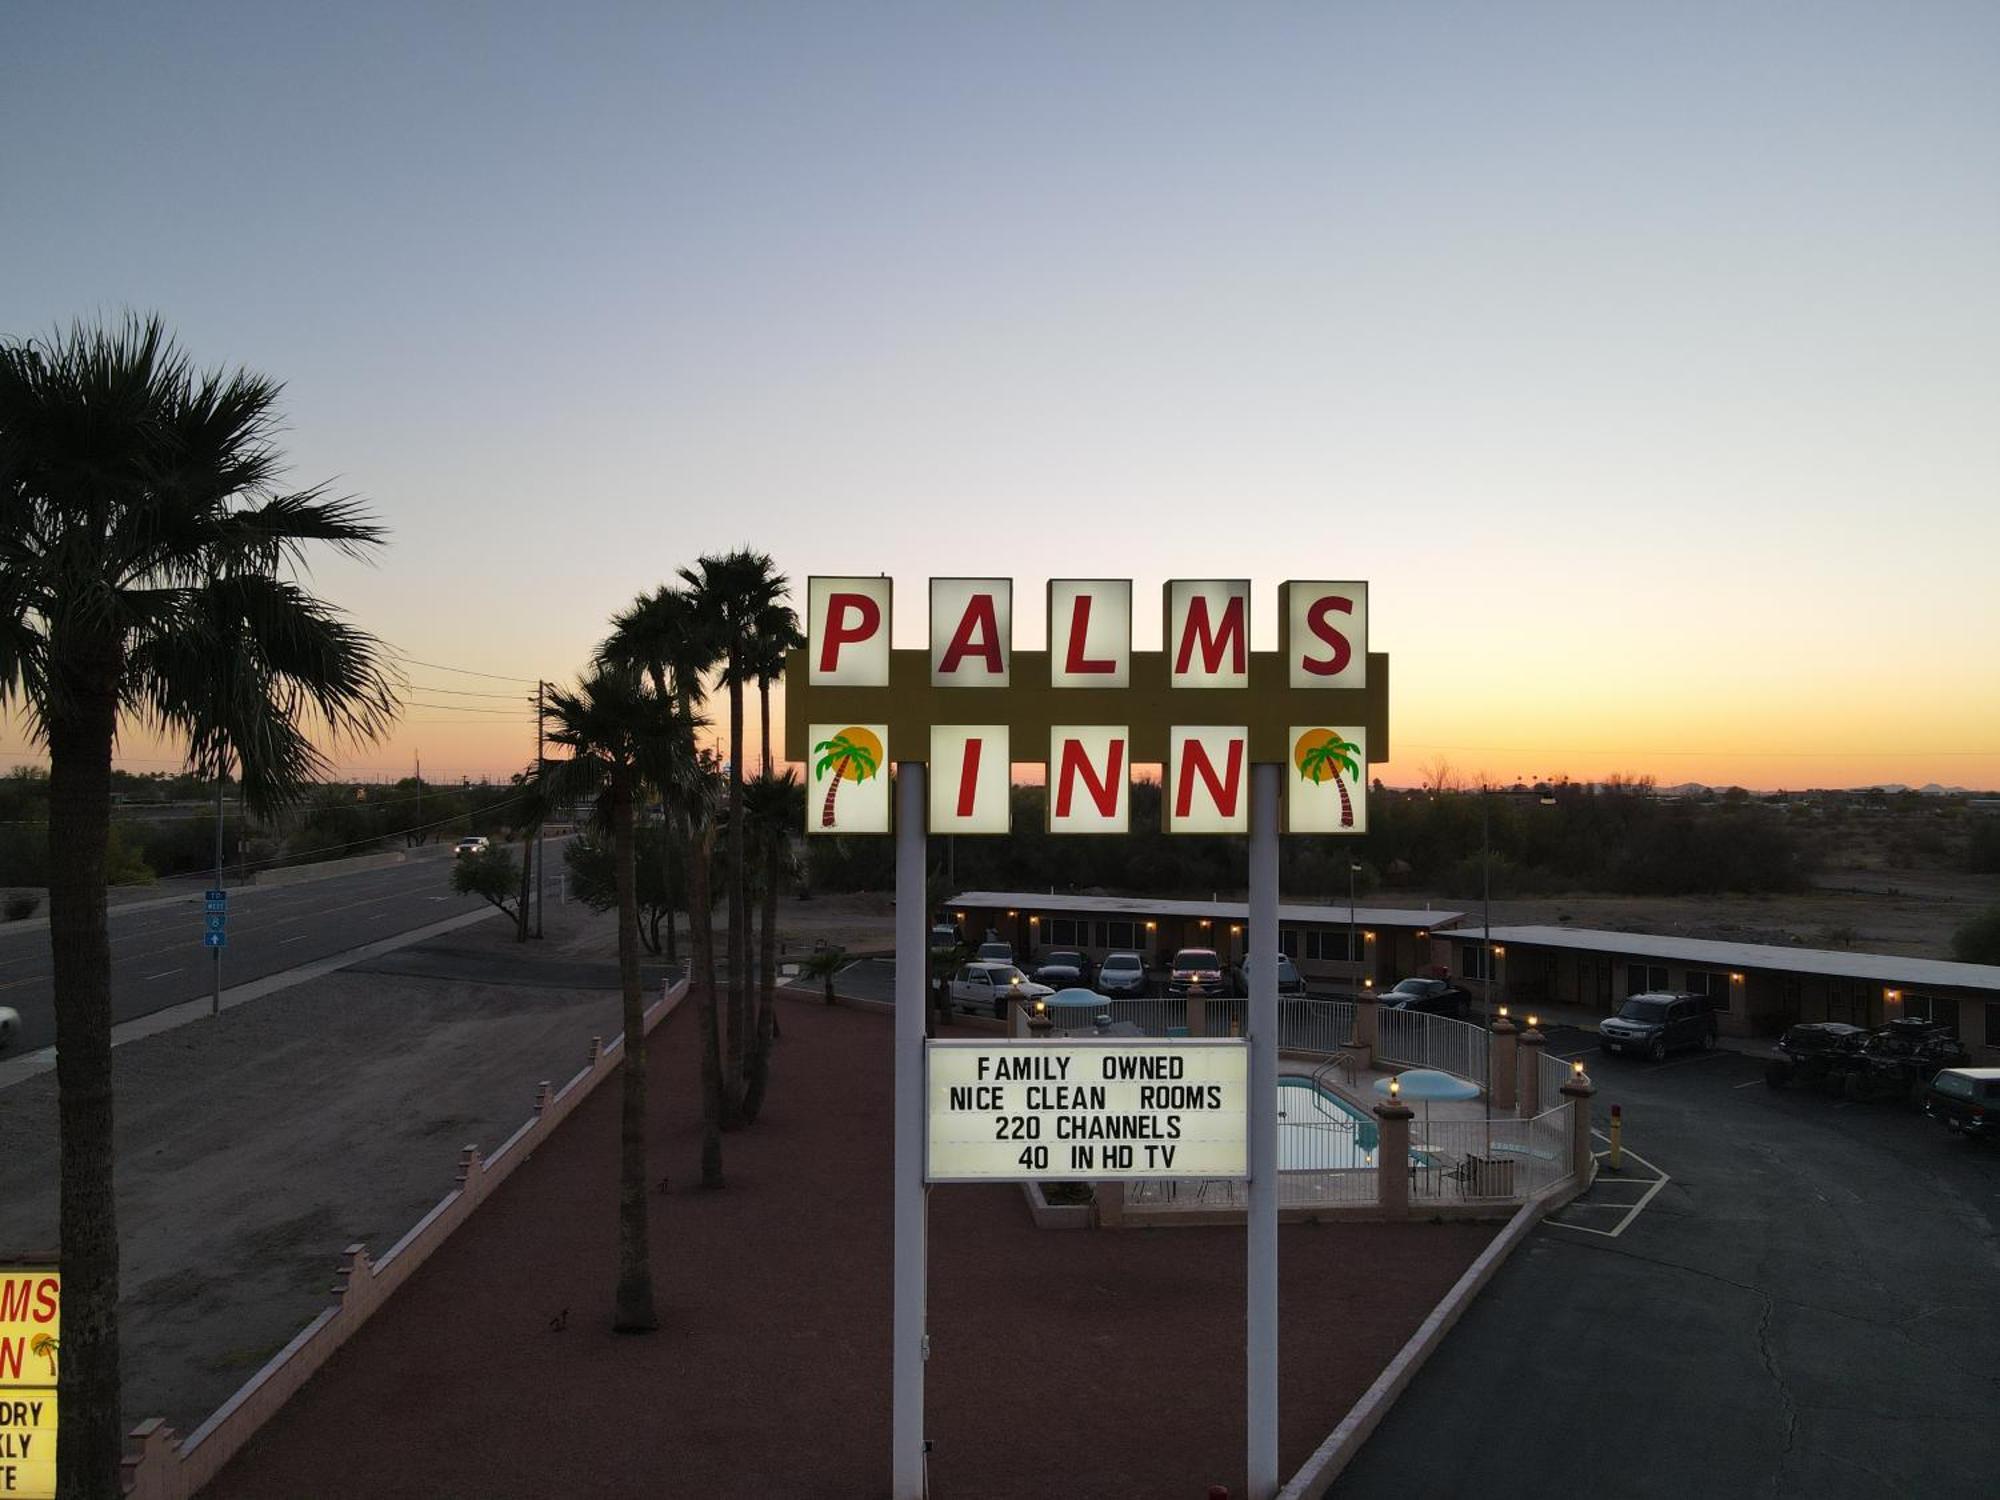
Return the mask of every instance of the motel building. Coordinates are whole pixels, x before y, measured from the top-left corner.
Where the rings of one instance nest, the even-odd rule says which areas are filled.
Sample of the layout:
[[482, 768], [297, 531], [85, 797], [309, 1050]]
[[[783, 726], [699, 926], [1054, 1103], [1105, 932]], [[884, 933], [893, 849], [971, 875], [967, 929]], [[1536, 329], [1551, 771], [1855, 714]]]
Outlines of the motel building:
[[[1012, 945], [1018, 961], [1028, 968], [1046, 950], [1077, 949], [1099, 963], [1111, 951], [1137, 951], [1151, 968], [1164, 968], [1180, 948], [1212, 948], [1228, 966], [1244, 959], [1247, 906], [1244, 902], [1174, 900], [1133, 897], [970, 891], [953, 898], [946, 912], [967, 942], [977, 945], [989, 931]], [[1388, 988], [1401, 978], [1429, 971], [1432, 929], [1460, 919], [1460, 912], [1369, 907], [1338, 905], [1281, 903], [1278, 912], [1281, 951], [1291, 958], [1307, 983], [1341, 989]]]
[[[1896, 1017], [1915, 1017], [1950, 1026], [1980, 1064], [2000, 1065], [2000, 967], [1894, 955], [1682, 938], [1549, 926], [1495, 926], [1492, 930], [1495, 997], [1517, 1007], [1568, 1005], [1608, 1015], [1630, 994], [1660, 990], [1707, 995], [1724, 1034], [1744, 1036], [1774, 1033], [1794, 1023], [1830, 1021], [1875, 1028]], [[1476, 926], [1432, 934], [1429, 963], [1448, 964], [1456, 973], [1479, 977], [1482, 934]]]

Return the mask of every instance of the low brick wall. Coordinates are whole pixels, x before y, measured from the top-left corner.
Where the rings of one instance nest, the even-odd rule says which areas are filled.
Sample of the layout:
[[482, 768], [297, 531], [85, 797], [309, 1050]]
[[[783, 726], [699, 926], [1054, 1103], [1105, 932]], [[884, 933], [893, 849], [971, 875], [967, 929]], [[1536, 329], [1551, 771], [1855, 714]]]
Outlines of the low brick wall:
[[386, 851], [327, 861], [269, 868], [254, 873], [252, 884], [261, 887], [293, 885], [357, 872], [405, 864], [408, 857], [404, 851]]
[[[457, 1185], [377, 1262], [360, 1243], [348, 1247], [341, 1257], [334, 1292], [336, 1299], [185, 1440], [157, 1417], [140, 1423], [131, 1434], [138, 1451], [125, 1459], [125, 1493], [132, 1500], [190, 1500], [377, 1309], [622, 1061], [623, 1034], [607, 1045], [594, 1037], [584, 1067], [557, 1091], [544, 1081], [537, 1092], [533, 1113], [488, 1160], [472, 1144], [461, 1150]], [[687, 979], [667, 986], [645, 1013], [644, 1031], [649, 1034], [687, 994]]]

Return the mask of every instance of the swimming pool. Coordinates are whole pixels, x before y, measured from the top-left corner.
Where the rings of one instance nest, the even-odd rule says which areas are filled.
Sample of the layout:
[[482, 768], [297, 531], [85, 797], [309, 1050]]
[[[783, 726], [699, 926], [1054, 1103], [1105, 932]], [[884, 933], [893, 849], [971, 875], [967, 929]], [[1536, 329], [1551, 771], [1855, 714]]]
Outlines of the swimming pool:
[[[1303, 1076], [1282, 1074], [1279, 1080], [1278, 1158], [1281, 1171], [1339, 1170], [1372, 1166], [1379, 1143], [1378, 1123], [1354, 1105]], [[1422, 1153], [1411, 1152], [1412, 1161], [1423, 1163]]]

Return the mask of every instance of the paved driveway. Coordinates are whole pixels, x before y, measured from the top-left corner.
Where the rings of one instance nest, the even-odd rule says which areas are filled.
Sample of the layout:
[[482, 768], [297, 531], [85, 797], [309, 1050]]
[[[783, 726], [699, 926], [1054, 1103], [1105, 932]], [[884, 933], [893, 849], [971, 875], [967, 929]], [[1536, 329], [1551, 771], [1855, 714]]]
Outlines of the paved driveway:
[[[1724, 1052], [1680, 1055], [1657, 1067], [1587, 1052], [1601, 1129], [1611, 1102], [1622, 1104], [1635, 1181], [1594, 1188], [1588, 1207], [1540, 1227], [1484, 1294], [1332, 1491], [1343, 1500], [1477, 1492], [1486, 1500], [1568, 1493], [1608, 1496], [1984, 1496], [2000, 1492], [2000, 1153], [1950, 1137], [1918, 1114], [1766, 1088], [1758, 1059]], [[1551, 1051], [1588, 1049], [1589, 1036], [1557, 1030]]]

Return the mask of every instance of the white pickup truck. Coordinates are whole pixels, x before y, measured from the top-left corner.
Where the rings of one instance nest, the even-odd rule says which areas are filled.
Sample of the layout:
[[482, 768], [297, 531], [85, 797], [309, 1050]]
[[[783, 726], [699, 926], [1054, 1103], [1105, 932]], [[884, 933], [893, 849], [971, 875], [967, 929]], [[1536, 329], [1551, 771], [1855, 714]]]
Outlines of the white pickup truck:
[[949, 981], [950, 999], [953, 1008], [1004, 1019], [1010, 1002], [1046, 997], [1054, 992], [1049, 986], [1033, 983], [1012, 963], [974, 962], [961, 967]]

